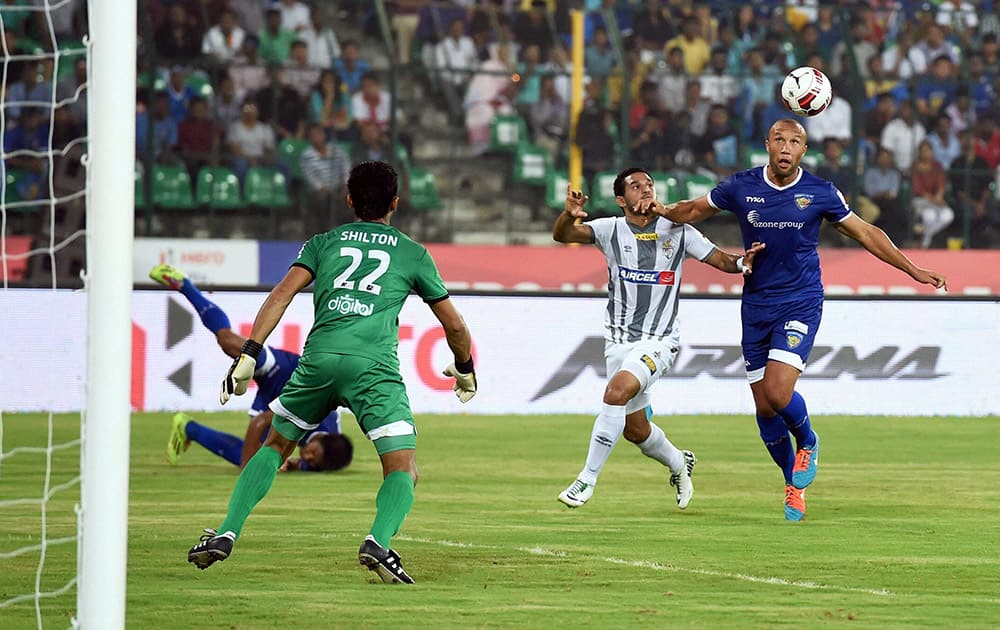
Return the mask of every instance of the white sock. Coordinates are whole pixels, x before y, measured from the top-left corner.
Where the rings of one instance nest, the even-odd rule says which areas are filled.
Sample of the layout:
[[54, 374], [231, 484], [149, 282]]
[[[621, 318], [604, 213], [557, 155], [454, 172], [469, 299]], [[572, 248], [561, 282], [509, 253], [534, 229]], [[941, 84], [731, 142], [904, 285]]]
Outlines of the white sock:
[[650, 422], [651, 433], [647, 439], [637, 445], [643, 454], [659, 462], [674, 472], [678, 472], [682, 470], [685, 464], [683, 453], [670, 442], [661, 428], [654, 423]]
[[616, 443], [623, 432], [625, 423], [625, 406], [603, 404], [601, 413], [597, 417], [594, 424], [585, 466], [578, 478], [586, 483], [595, 484], [602, 469]]

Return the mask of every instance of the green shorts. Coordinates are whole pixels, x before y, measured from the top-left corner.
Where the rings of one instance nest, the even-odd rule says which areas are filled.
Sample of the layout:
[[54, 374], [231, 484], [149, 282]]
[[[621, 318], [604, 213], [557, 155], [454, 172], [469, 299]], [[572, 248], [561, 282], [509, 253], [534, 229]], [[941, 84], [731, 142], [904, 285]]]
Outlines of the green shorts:
[[340, 354], [315, 353], [301, 357], [297, 367], [278, 398], [271, 402], [270, 408], [276, 414], [271, 425], [285, 438], [297, 442], [309, 431], [315, 429], [328, 414], [339, 406], [345, 406], [353, 411], [362, 430], [374, 443], [379, 455], [405, 449], [414, 449], [416, 431], [405, 387], [398, 370], [364, 357]]

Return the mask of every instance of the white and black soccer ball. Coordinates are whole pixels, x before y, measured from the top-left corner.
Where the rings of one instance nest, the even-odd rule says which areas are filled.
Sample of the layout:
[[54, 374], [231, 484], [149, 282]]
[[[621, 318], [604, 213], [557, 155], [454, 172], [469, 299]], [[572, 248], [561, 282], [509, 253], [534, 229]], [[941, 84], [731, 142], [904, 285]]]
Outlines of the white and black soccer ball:
[[813, 67], [804, 66], [795, 69], [788, 73], [782, 84], [781, 95], [786, 107], [794, 114], [805, 117], [810, 117], [818, 115], [828, 107], [832, 98], [832, 87], [829, 79], [823, 72]]

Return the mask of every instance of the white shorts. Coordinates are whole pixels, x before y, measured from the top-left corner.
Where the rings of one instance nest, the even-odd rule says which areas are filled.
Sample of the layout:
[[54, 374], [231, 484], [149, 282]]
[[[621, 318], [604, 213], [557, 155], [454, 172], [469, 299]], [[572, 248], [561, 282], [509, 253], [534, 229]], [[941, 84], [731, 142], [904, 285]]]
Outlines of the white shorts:
[[626, 404], [626, 414], [641, 410], [650, 404], [649, 390], [654, 383], [671, 369], [678, 353], [679, 347], [675, 340], [669, 339], [662, 341], [651, 340], [625, 343], [614, 343], [606, 341], [605, 350], [606, 367], [609, 380], [620, 371], [626, 371], [632, 374], [639, 380], [640, 386], [639, 392]]

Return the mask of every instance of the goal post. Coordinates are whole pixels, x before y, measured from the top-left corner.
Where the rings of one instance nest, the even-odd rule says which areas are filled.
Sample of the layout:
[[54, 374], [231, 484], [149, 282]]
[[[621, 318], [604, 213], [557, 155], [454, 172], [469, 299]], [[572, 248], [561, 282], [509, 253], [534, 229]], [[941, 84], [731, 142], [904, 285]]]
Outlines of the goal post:
[[[136, 2], [89, 1], [90, 49], [88, 116], [88, 190], [86, 227], [87, 349], [86, 403], [81, 464], [81, 542], [76, 625], [85, 630], [124, 629], [128, 539], [127, 526], [129, 476], [131, 311], [134, 210], [136, 39]], [[108, 357], [114, 358], [116, 364], [108, 366]]]

